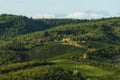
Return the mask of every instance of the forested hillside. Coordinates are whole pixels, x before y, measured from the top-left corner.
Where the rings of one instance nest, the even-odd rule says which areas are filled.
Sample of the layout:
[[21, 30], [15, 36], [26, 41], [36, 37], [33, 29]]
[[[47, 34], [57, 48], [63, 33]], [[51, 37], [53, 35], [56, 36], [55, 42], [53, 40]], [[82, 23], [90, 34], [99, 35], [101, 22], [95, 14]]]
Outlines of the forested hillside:
[[94, 19], [90, 20], [70, 19], [34, 19], [23, 16], [11, 15], [3, 14], [1, 15], [0, 16], [0, 80], [119, 80], [120, 78], [120, 23], [120, 18], [118, 17], [110, 18]]
[[3, 14], [1, 15], [0, 16], [0, 39], [3, 39], [8, 40], [6, 39], [12, 38], [19, 35], [26, 34], [38, 31], [40, 31], [54, 27], [60, 25], [68, 24], [73, 23], [82, 23], [87, 21], [89, 20], [80, 20], [64, 19], [36, 19], [28, 18], [24, 16], [20, 16], [12, 15]]

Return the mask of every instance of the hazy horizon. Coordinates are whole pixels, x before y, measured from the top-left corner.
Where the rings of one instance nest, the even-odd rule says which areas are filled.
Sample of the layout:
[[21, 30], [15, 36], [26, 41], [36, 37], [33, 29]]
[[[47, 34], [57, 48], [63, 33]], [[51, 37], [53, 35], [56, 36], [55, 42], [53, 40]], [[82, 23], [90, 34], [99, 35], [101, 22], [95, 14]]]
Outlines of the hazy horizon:
[[31, 0], [30, 1], [26, 0], [27, 1], [21, 0], [11, 0], [13, 1], [7, 0], [3, 0], [5, 1], [0, 0], [0, 14], [6, 13], [7, 14], [23, 15], [28, 17], [39, 18], [66, 18], [83, 19], [93, 19], [91, 18], [95, 19], [105, 17], [105, 18], [108, 17], [119, 17], [120, 15], [120, 11], [119, 6], [120, 0], [100, 0], [102, 1], [94, 0], [91, 1], [89, 0], [90, 1], [84, 0], [85, 1], [79, 0], [74, 1], [70, 0], [72, 1], [67, 0], [63, 1], [65, 0], [59, 0], [61, 1], [55, 0], [50, 1], [44, 0], [45, 1], [41, 0], [37, 1]]

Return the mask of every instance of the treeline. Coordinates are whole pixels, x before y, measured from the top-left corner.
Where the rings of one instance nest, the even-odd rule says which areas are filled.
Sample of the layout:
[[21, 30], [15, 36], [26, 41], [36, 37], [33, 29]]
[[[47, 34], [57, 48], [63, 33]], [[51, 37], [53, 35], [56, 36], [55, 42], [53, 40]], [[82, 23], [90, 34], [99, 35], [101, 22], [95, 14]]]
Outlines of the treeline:
[[[87, 52], [82, 55], [77, 56], [75, 55], [68, 57], [69, 60], [71, 60], [79, 62], [83, 61], [84, 63], [84, 61], [87, 62], [91, 61], [95, 61], [99, 63], [100, 62], [105, 62], [109, 63], [116, 62], [120, 62], [120, 58], [119, 60], [120, 56], [120, 46], [109, 46], [108, 48], [102, 47], [104, 48], [99, 48], [95, 50], [91, 51], [93, 50], [89, 51], [91, 50], [85, 51]], [[85, 55], [85, 59], [84, 57]]]
[[26, 17], [27, 16], [19, 16], [13, 15], [1, 14], [0, 17], [0, 39], [2, 39], [6, 40], [14, 37], [17, 36], [25, 34], [32, 33], [34, 32], [43, 30], [51, 28], [56, 26], [68, 24], [75, 23], [81, 23], [89, 21], [87, 20], [80, 20], [74, 19], [76, 20], [72, 19], [38, 19], [38, 20]]
[[[119, 40], [120, 28], [119, 27], [120, 23], [120, 19], [119, 17], [115, 18], [106, 18], [95, 20], [88, 20], [70, 19], [36, 19], [28, 18], [25, 16], [21, 16], [11, 15], [3, 14], [1, 15], [0, 16], [0, 39], [5, 39], [5, 40], [13, 38], [13, 37], [25, 34], [33, 33], [33, 32], [45, 30], [51, 28], [53, 29], [48, 30], [44, 32], [44, 36], [55, 36], [59, 38], [59, 37], [64, 36], [72, 35], [78, 37], [78, 39], [91, 40], [99, 40], [113, 42], [116, 40]], [[55, 27], [57, 27], [57, 28], [53, 28], [54, 26]], [[61, 26], [59, 27], [56, 26]]]
[[54, 65], [54, 63], [48, 62], [45, 60], [34, 60], [30, 61], [21, 63], [18, 62], [18, 63], [11, 64], [0, 66], [0, 74], [6, 74], [10, 72], [14, 72], [20, 70], [24, 70], [28, 68], [31, 68], [39, 66], [43, 66], [50, 65], [48, 66], [53, 65]]
[[106, 48], [102, 49], [102, 48], [98, 50], [91, 52], [90, 52], [87, 54], [89, 59], [94, 60], [99, 62], [100, 60], [100, 62], [103, 61], [105, 62], [106, 61], [110, 62], [108, 61], [113, 62], [111, 61], [115, 62], [113, 61], [119, 61], [118, 58], [118, 57], [120, 54], [120, 47], [109, 47], [111, 48]]

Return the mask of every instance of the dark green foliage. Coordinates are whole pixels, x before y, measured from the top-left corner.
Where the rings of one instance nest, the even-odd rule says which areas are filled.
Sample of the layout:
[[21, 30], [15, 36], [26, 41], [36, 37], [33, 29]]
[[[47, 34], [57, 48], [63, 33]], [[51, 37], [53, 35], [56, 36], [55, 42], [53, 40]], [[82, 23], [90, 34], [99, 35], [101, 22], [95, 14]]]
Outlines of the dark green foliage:
[[3, 14], [1, 15], [0, 16], [0, 39], [2, 39], [6, 40], [14, 37], [17, 36], [30, 33], [37, 31], [39, 31], [51, 28], [51, 27], [55, 27], [55, 26], [67, 24], [72, 23], [80, 23], [88, 21], [89, 20], [80, 20], [64, 19], [60, 20], [62, 19], [43, 19], [35, 20], [31, 18], [28, 18], [24, 16], [20, 16], [12, 15]]
[[21, 60], [20, 55], [19, 57], [19, 53], [18, 55], [15, 51], [5, 50], [0, 50], [0, 65], [12, 63], [20, 62]]
[[[33, 69], [28, 68], [28, 69], [15, 72], [13, 72], [12, 71], [7, 74], [3, 75], [3, 74], [0, 75], [0, 79], [3, 80], [20, 80], [18, 79], [25, 80], [29, 80], [27, 79], [31, 80], [29, 79], [36, 80], [76, 80], [74, 79], [83, 80], [87, 80], [81, 75], [74, 75], [72, 71], [67, 71], [62, 68], [58, 67], [42, 66], [44, 67], [40, 67], [32, 68]], [[78, 74], [81, 72], [76, 73]], [[14, 71], [14, 67], [13, 70]]]
[[7, 43], [6, 45], [1, 47], [1, 49], [8, 50], [21, 51], [23, 51], [27, 48], [25, 48], [23, 43], [16, 41], [12, 41], [11, 43]]
[[120, 56], [120, 50], [119, 49], [114, 47], [109, 47], [111, 48], [107, 48], [101, 49], [88, 53], [89, 59], [94, 59], [92, 60], [96, 59], [94, 60], [100, 60], [98, 61], [102, 60], [102, 61], [114, 59], [114, 61], [118, 59], [116, 58], [119, 54]]
[[[66, 52], [72, 51], [75, 50], [79, 50], [79, 48], [73, 46], [58, 44], [44, 44], [46, 45], [39, 46], [32, 49], [31, 50], [23, 51], [23, 53], [29, 56], [28, 59], [28, 60], [35, 59], [46, 59], [56, 56], [64, 54]], [[27, 60], [27, 57], [26, 58]]]
[[47, 25], [42, 22], [39, 21], [39, 22], [32, 19], [26, 18], [28, 17], [23, 16], [9, 15], [4, 14], [0, 15], [0, 39], [6, 39], [4, 40], [12, 38], [19, 35], [26, 34], [33, 32], [38, 31], [45, 29], [46, 29], [46, 27]]
[[17, 63], [11, 64], [0, 66], [0, 72], [1, 74], [5, 74], [10, 72], [14, 72], [19, 70], [23, 70], [29, 68], [40, 66], [51, 65], [55, 64], [53, 63], [47, 62], [43, 60], [33, 60], [33, 61], [21, 63]]
[[49, 80], [47, 79], [52, 80], [72, 80], [71, 75], [66, 71], [65, 71], [61, 68], [54, 68], [50, 70], [40, 79], [43, 80]]

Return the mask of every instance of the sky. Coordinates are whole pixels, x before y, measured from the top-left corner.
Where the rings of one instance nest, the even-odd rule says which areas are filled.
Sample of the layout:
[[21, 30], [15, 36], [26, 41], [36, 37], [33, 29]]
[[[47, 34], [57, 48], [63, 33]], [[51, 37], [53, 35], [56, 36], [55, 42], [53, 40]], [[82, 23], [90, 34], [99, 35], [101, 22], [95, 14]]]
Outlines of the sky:
[[86, 19], [96, 18], [109, 17], [116, 17], [120, 16], [120, 0], [0, 0], [0, 14], [6, 13], [9, 14], [22, 15], [35, 18], [69, 18]]

